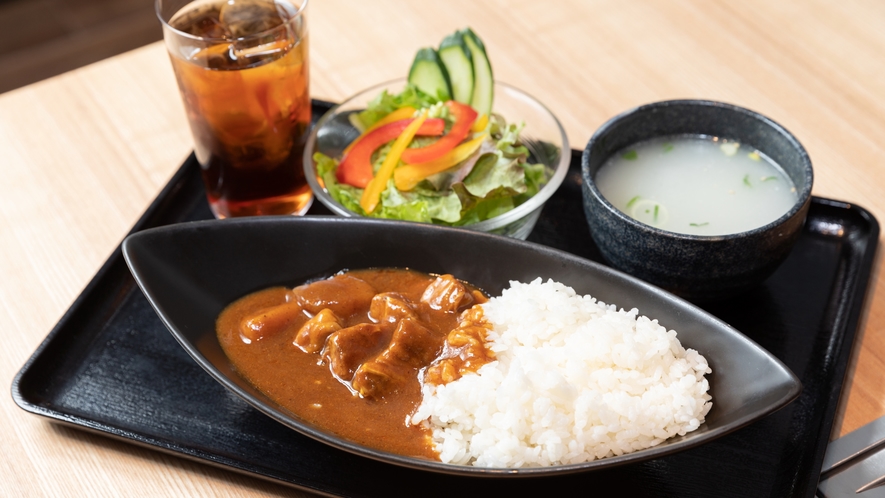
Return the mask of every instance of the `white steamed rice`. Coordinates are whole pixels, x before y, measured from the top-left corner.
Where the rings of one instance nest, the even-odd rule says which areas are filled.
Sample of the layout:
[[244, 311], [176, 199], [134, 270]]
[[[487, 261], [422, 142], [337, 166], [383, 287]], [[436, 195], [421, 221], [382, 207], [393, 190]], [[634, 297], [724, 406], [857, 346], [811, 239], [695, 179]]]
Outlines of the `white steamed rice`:
[[529, 284], [515, 282], [500, 296], [483, 305], [485, 317], [494, 327], [488, 338], [497, 359], [447, 385], [424, 385], [423, 401], [412, 418], [413, 424], [429, 420], [435, 445], [443, 462], [489, 467], [525, 467], [578, 463], [656, 446], [668, 438], [697, 429], [712, 406], [705, 374], [711, 372], [704, 357], [694, 350], [682, 348], [675, 334], [633, 310], [628, 312], [581, 295], [563, 284], [537, 279]]

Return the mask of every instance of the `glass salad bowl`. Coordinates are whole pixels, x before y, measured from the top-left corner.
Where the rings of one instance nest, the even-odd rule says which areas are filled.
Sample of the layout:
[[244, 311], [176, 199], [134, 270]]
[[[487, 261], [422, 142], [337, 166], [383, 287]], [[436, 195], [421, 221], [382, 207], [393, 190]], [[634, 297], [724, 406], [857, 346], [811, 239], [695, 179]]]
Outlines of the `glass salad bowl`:
[[[567, 172], [571, 155], [567, 136], [560, 123], [546, 107], [531, 96], [516, 88], [505, 83], [495, 82], [492, 113], [502, 116], [508, 124], [524, 124], [520, 134], [520, 141], [529, 151], [528, 164], [543, 164], [545, 181], [536, 194], [524, 200], [512, 209], [485, 220], [470, 224], [464, 224], [462, 228], [508, 236], [520, 239], [526, 239], [536, 223], [544, 204], [561, 184]], [[399, 94], [406, 86], [406, 79], [402, 78], [377, 85], [362, 91], [331, 109], [320, 119], [309, 137], [304, 154], [305, 175], [316, 197], [335, 214], [347, 217], [363, 216], [349, 209], [334, 197], [317, 171], [317, 163], [314, 159], [315, 153], [321, 153], [332, 158], [341, 159], [345, 148], [360, 135], [360, 130], [352, 124], [351, 115], [366, 109], [368, 104], [385, 90], [391, 94]]]

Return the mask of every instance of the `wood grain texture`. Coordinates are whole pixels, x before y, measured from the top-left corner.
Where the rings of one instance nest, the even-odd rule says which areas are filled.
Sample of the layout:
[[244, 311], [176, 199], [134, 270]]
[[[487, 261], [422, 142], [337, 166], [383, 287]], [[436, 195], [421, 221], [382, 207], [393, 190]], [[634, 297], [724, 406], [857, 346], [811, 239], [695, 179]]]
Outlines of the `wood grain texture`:
[[0, 0], [0, 92], [4, 92], [141, 46], [162, 39], [162, 33], [151, 0]]
[[[761, 112], [790, 129], [808, 149], [815, 167], [814, 194], [858, 203], [881, 220], [885, 217], [885, 99], [885, 3], [874, 1], [709, 2], [700, 0], [667, 2], [454, 0], [447, 2], [381, 0], [359, 3], [336, 0], [316, 0], [310, 5], [311, 91], [314, 97], [338, 101], [367, 86], [405, 75], [417, 47], [433, 45], [453, 30], [469, 24], [485, 41], [497, 77], [541, 99], [563, 123], [573, 148], [582, 148], [595, 129], [616, 114], [642, 103], [671, 98], [703, 98], [727, 101]], [[0, 383], [7, 385], [188, 154], [193, 145], [165, 49], [157, 43], [0, 96], [0, 306], [4, 347], [0, 349]], [[289, 496], [291, 489], [74, 430], [56, 427], [18, 409], [8, 396], [0, 402], [0, 450], [0, 496], [94, 496]], [[885, 282], [877, 259], [833, 438], [885, 414], [885, 384], [880, 379], [885, 367]]]

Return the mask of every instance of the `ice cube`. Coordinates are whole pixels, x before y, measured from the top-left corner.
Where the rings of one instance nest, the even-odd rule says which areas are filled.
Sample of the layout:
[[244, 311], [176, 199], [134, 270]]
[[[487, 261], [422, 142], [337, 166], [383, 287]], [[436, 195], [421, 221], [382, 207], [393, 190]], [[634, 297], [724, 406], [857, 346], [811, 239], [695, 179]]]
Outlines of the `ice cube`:
[[220, 19], [230, 33], [233, 38], [241, 38], [270, 30], [284, 23], [274, 2], [266, 0], [230, 0], [221, 7]]

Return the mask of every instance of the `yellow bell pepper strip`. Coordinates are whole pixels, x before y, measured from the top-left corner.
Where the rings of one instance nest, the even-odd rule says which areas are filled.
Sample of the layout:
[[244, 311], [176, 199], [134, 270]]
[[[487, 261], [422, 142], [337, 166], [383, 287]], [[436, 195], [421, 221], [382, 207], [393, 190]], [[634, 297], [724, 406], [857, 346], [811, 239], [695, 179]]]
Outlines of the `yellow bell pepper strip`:
[[471, 129], [472, 132], [476, 133], [480, 132], [484, 130], [488, 124], [489, 118], [487, 114], [482, 114], [474, 123]]
[[473, 153], [477, 151], [482, 143], [488, 136], [488, 134], [483, 134], [475, 138], [459, 145], [438, 159], [424, 163], [402, 166], [396, 169], [394, 173], [394, 179], [396, 188], [401, 191], [407, 191], [413, 189], [419, 182], [432, 175], [446, 170], [460, 163], [470, 157]]
[[347, 155], [352, 148], [369, 133], [378, 128], [384, 125], [397, 121], [412, 118], [416, 112], [415, 107], [407, 106], [398, 109], [385, 116], [369, 127], [356, 139], [345, 148], [343, 155]]
[[424, 110], [419, 117], [410, 123], [392, 145], [378, 172], [365, 189], [360, 200], [360, 205], [366, 213], [372, 213], [380, 202], [381, 193], [386, 189], [388, 181], [392, 176], [395, 168], [399, 162], [404, 151], [416, 134], [427, 118], [427, 110]]
[[[339, 183], [350, 185], [360, 188], [366, 188], [373, 176], [373, 170], [371, 160], [372, 154], [381, 146], [399, 137], [414, 120], [410, 118], [389, 123], [381, 126], [368, 133], [344, 157], [335, 172], [336, 177]], [[445, 123], [442, 119], [434, 118], [425, 120], [417, 131], [417, 135], [428, 136], [437, 136], [443, 134]]]
[[425, 147], [408, 149], [402, 153], [402, 161], [407, 164], [414, 164], [423, 163], [437, 159], [453, 149], [466, 139], [478, 115], [476, 111], [468, 105], [453, 101], [447, 101], [445, 104], [454, 119], [454, 123], [447, 134], [432, 144]]

